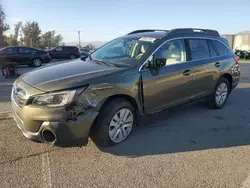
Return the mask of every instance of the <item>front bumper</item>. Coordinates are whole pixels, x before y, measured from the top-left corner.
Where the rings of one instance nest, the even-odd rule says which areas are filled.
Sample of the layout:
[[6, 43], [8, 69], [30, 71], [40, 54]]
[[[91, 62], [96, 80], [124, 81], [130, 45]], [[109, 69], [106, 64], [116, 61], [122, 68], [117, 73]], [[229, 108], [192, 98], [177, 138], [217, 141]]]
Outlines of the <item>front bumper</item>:
[[[62, 144], [67, 143], [71, 144], [75, 141], [85, 140], [88, 138], [90, 129], [98, 113], [93, 109], [86, 110], [85, 112], [78, 115], [72, 120], [66, 119], [68, 118], [68, 114], [67, 110], [63, 107], [59, 108], [52, 108], [37, 106], [31, 104], [26, 106], [25, 101], [22, 106], [18, 105], [14, 97], [15, 93], [13, 88], [11, 97], [13, 117], [16, 122], [18, 127], [22, 132], [25, 137], [31, 140], [39, 142], [49, 142], [45, 140], [43, 134], [45, 130], [50, 132], [55, 135], [55, 140], [52, 142], [58, 144], [64, 143]], [[25, 84], [21, 83], [23, 89], [25, 89]]]

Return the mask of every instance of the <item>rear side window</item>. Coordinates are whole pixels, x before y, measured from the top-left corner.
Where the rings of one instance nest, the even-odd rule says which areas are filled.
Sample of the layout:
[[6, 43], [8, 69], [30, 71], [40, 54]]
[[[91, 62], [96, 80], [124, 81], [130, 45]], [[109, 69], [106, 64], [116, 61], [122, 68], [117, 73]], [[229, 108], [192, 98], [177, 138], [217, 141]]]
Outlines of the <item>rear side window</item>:
[[220, 56], [227, 54], [229, 51], [229, 49], [221, 42], [214, 40], [212, 41], [218, 52], [219, 52]]
[[212, 45], [211, 41], [208, 42], [210, 54], [211, 57], [215, 57], [218, 56], [213, 46]]
[[207, 40], [203, 39], [189, 39], [189, 43], [190, 47], [192, 60], [198, 60], [208, 58], [210, 58], [210, 56], [208, 44]]
[[12, 54], [17, 53], [17, 48], [15, 47], [11, 47], [13, 48], [6, 48], [4, 51], [5, 54]]

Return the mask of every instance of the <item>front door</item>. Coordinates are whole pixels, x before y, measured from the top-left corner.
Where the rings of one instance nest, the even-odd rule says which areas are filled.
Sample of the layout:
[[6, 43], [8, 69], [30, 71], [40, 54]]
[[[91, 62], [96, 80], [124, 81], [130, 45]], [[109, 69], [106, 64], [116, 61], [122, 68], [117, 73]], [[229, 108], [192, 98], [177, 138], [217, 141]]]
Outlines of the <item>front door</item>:
[[23, 47], [19, 47], [19, 51], [18, 53], [19, 59], [19, 63], [22, 64], [26, 64], [31, 63], [32, 58], [36, 51], [34, 49]]
[[166, 65], [160, 68], [158, 73], [156, 74], [149, 69], [147, 69], [147, 62], [141, 71], [143, 85], [144, 107], [146, 113], [153, 113], [166, 107], [183, 102], [190, 99], [190, 92], [189, 88], [192, 83], [192, 66], [186, 62], [186, 52], [184, 42], [183, 40], [174, 40], [166, 42], [149, 58], [149, 62], [153, 58], [159, 58], [165, 61]]
[[55, 48], [50, 54], [53, 59], [59, 59], [63, 58], [63, 49], [60, 45], [59, 47]]

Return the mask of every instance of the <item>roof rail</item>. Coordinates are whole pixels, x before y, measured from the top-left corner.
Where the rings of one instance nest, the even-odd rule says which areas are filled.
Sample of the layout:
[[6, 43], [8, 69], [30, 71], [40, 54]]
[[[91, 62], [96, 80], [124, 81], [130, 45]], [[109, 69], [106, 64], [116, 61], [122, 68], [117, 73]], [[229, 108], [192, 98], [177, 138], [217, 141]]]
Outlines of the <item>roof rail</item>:
[[198, 34], [202, 35], [213, 36], [220, 37], [220, 34], [217, 32], [219, 31], [207, 29], [191, 28], [178, 28], [176, 29], [170, 30], [169, 35], [178, 35], [193, 34]]
[[168, 30], [164, 30], [154, 29], [144, 29], [142, 30], [136, 30], [131, 32], [126, 35], [129, 35], [138, 33], [149, 32], [155, 32], [159, 31], [170, 32]]

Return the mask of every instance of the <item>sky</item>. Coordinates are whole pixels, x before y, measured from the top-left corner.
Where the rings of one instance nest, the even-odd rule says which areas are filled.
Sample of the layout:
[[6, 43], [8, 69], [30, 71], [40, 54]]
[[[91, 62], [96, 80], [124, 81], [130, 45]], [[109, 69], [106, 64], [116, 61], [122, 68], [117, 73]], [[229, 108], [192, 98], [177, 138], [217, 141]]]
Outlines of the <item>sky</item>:
[[0, 0], [7, 18], [7, 22], [11, 28], [8, 32], [10, 33], [14, 32], [14, 24], [19, 21], [37, 21], [43, 33], [49, 30], [56, 30], [57, 34], [62, 34], [65, 42], [78, 42], [78, 35], [77, 31], [81, 31], [81, 42], [100, 41], [107, 41], [137, 29], [168, 29], [188, 27], [216, 29], [222, 34], [234, 34], [243, 31], [250, 30], [250, 23], [249, 19], [250, 9], [250, 0], [241, 0], [238, 2], [235, 0], [210, 0], [206, 1], [202, 0], [88, 0]]

